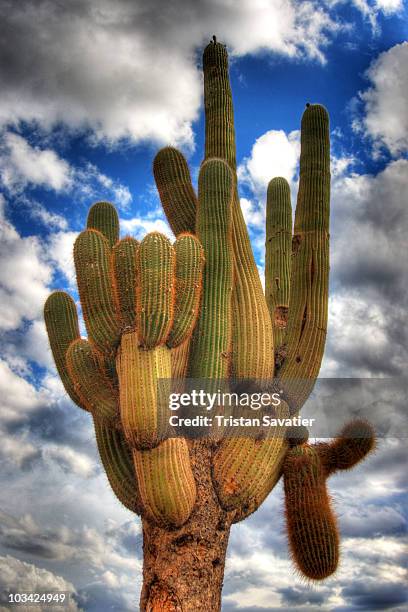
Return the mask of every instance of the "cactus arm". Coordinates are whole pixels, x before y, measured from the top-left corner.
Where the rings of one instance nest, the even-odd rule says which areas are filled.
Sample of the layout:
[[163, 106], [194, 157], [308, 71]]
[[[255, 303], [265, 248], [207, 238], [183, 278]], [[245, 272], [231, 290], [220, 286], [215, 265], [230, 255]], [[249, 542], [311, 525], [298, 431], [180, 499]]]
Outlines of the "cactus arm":
[[117, 295], [117, 300], [119, 305], [122, 328], [134, 328], [135, 324], [136, 308], [136, 253], [139, 244], [137, 240], [132, 237], [127, 236], [116, 243], [112, 250], [113, 266], [115, 280], [114, 285]]
[[87, 229], [93, 229], [98, 231], [104, 235], [107, 239], [111, 248], [114, 246], [119, 239], [119, 220], [117, 212], [114, 206], [108, 202], [101, 201], [96, 203], [89, 209], [87, 220]]
[[[278, 426], [270, 429], [266, 435], [266, 439], [258, 440], [253, 437], [233, 437], [224, 441], [215, 454], [213, 464], [213, 479], [216, 492], [222, 507], [227, 510], [238, 509], [234, 522], [241, 520], [257, 509], [281, 476], [281, 467], [286, 449], [284, 436], [285, 432], [285, 427]], [[289, 408], [283, 401], [277, 409], [277, 418], [284, 419], [289, 417]]]
[[167, 238], [158, 232], [154, 232], [147, 235], [140, 244], [136, 254], [137, 285], [136, 290], [136, 324], [138, 331], [138, 340], [145, 348], [151, 348], [166, 342], [173, 322], [175, 294], [175, 251]]
[[288, 452], [284, 465], [284, 476], [285, 510], [288, 539], [292, 557], [299, 570], [310, 579], [319, 580], [326, 578], [336, 570], [339, 558], [339, 538], [337, 522], [332, 509], [326, 486], [326, 478], [318, 455], [312, 446], [304, 445], [295, 447]]
[[71, 343], [66, 354], [66, 364], [72, 381], [74, 381], [75, 388], [78, 394], [83, 400], [84, 405], [88, 406], [90, 411], [101, 419], [104, 419], [111, 422], [111, 426], [115, 426], [117, 420], [119, 416], [118, 405], [118, 395], [116, 391], [100, 366], [100, 360], [92, 346], [87, 340], [81, 339], [77, 339]]
[[121, 421], [126, 439], [131, 448], [146, 449], [159, 445], [158, 430], [158, 398], [157, 389], [158, 379], [171, 379], [171, 370], [170, 349], [165, 346], [160, 346], [147, 350], [139, 345], [137, 331], [130, 331], [122, 334], [121, 343], [116, 360], [116, 367], [119, 380]]
[[236, 177], [236, 161], [235, 136], [232, 97], [228, 72], [228, 57], [224, 45], [212, 41], [204, 50], [203, 59], [204, 83], [204, 100], [206, 124], [205, 133], [205, 158], [219, 157], [226, 160], [234, 174], [233, 218], [234, 287], [232, 301], [233, 336], [232, 347], [232, 374], [237, 378], [250, 378], [267, 379], [272, 378], [274, 368], [272, 327], [258, 272], [239, 201]]
[[190, 337], [195, 326], [198, 317], [200, 301], [202, 281], [202, 274], [204, 262], [203, 248], [198, 239], [191, 234], [180, 234], [174, 245], [176, 257], [175, 282], [175, 291], [174, 314], [173, 324], [166, 342], [169, 347], [173, 348], [183, 343], [186, 339]]
[[265, 295], [272, 323], [275, 348], [275, 364], [279, 363], [281, 354], [284, 349], [283, 344], [287, 321], [289, 302], [292, 225], [292, 216], [289, 184], [284, 178], [276, 177], [269, 182], [267, 193], [266, 218], [265, 267]]
[[165, 147], [158, 152], [153, 163], [153, 172], [156, 184], [164, 211], [170, 226], [176, 237], [183, 232], [194, 232], [197, 203], [197, 198], [192, 185], [190, 173], [187, 163], [183, 155], [176, 149], [172, 147]]
[[339, 536], [337, 522], [331, 504], [326, 483], [327, 477], [339, 470], [349, 469], [362, 460], [375, 447], [375, 437], [372, 427], [364, 421], [357, 420], [347, 424], [332, 443], [320, 443], [313, 446], [307, 443], [294, 446], [287, 454], [283, 467], [286, 516], [286, 520], [289, 545], [293, 559], [300, 571], [307, 577], [314, 580], [322, 580], [335, 572], [339, 559]]
[[99, 231], [91, 229], [83, 231], [76, 240], [74, 247], [74, 259], [79, 293], [81, 301], [83, 314], [89, 339], [102, 353], [112, 354], [116, 348], [120, 338], [120, 316], [113, 283], [113, 271], [110, 248], [107, 239]]
[[52, 354], [60, 377], [66, 391], [71, 399], [81, 408], [88, 410], [88, 408], [76, 391], [74, 382], [72, 380], [66, 365], [66, 353], [71, 343], [80, 337], [79, 332], [78, 317], [76, 307], [73, 299], [67, 293], [60, 291], [54, 291], [47, 299], [44, 306], [44, 318]]
[[109, 482], [112, 489], [116, 496], [123, 505], [131, 511], [137, 514], [141, 514], [142, 509], [137, 480], [135, 476], [132, 454], [128, 447], [122, 432], [118, 429], [112, 427], [94, 414], [93, 418], [97, 444], [101, 461], [103, 465]]
[[231, 204], [233, 185], [233, 175], [225, 161], [218, 159], [210, 159], [203, 163], [199, 177], [199, 201], [197, 215], [197, 234], [204, 249], [205, 263], [203, 274], [203, 291], [200, 314], [194, 333], [190, 354], [190, 378], [224, 379], [228, 377], [231, 339], [231, 298], [233, 278], [232, 244], [231, 237]]
[[301, 137], [300, 179], [292, 246], [292, 254], [290, 304], [285, 342], [287, 346], [287, 354], [279, 374], [287, 392], [292, 412], [298, 411], [309, 396], [320, 368], [326, 339], [328, 302], [329, 256], [330, 161], [329, 120], [327, 112], [321, 105], [309, 105], [302, 116]]
[[[290, 197], [289, 188], [283, 179], [273, 179], [268, 187], [266, 262], [266, 282], [267, 296], [276, 277], [283, 279], [269, 304], [271, 315], [277, 333], [277, 371], [282, 378], [292, 412], [297, 411], [308, 397], [319, 370], [323, 353], [327, 321], [328, 279], [328, 239], [330, 174], [329, 169], [330, 155], [327, 111], [316, 105], [307, 109], [302, 120], [302, 142], [300, 184], [295, 220], [295, 231], [290, 276], [290, 299], [288, 295], [289, 275], [288, 265], [289, 261], [288, 247], [291, 224]], [[246, 499], [246, 490], [250, 489], [250, 481], [243, 483], [241, 497], [247, 501], [238, 510], [236, 520], [243, 520], [253, 508], [260, 504], [278, 480], [287, 443], [282, 440], [281, 452], [269, 465], [264, 464], [264, 479], [260, 481], [259, 493], [250, 500]], [[282, 339], [275, 321], [276, 307], [287, 305], [290, 300], [288, 328], [284, 341], [287, 347], [278, 346]], [[304, 349], [304, 357], [293, 349], [299, 346], [301, 336]], [[279, 367], [287, 350], [288, 355], [280, 372]], [[280, 232], [275, 240], [271, 234], [274, 230]], [[232, 444], [228, 441], [223, 446]]]
[[372, 426], [364, 420], [356, 419], [347, 424], [330, 444], [321, 443], [316, 445], [316, 450], [321, 460], [327, 475], [331, 475], [340, 470], [347, 470], [352, 468], [366, 457], [375, 447], [375, 435]]
[[135, 469], [145, 512], [148, 518], [160, 525], [176, 527], [183, 525], [190, 515], [196, 499], [196, 487], [194, 477], [191, 469], [189, 453], [187, 442], [182, 438], [169, 438], [151, 450], [134, 450], [133, 454]]

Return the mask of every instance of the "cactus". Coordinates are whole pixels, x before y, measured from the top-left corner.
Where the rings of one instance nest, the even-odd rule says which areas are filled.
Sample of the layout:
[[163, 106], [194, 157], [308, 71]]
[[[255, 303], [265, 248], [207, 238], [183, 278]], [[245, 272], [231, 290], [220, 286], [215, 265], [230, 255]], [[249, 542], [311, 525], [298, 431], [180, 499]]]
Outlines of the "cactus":
[[338, 470], [349, 469], [358, 463], [374, 447], [374, 434], [371, 426], [363, 421], [356, 420], [345, 426], [334, 442], [311, 445], [304, 443], [295, 446], [287, 453], [283, 468], [287, 529], [291, 553], [300, 571], [307, 577], [314, 580], [321, 580], [331, 575], [337, 568], [339, 557], [339, 535], [335, 516], [332, 509], [326, 486], [326, 478]]
[[233, 109], [226, 48], [214, 39], [204, 50], [205, 157], [199, 173], [197, 197], [184, 155], [172, 147], [165, 147], [154, 157], [153, 172], [163, 208], [177, 239], [174, 244], [157, 231], [148, 235], [139, 243], [129, 236], [119, 240], [119, 221], [114, 206], [100, 201], [91, 207], [86, 228], [75, 241], [74, 256], [78, 287], [88, 338], [81, 340], [74, 301], [60, 290], [50, 295], [43, 310], [51, 348], [63, 385], [73, 401], [92, 414], [100, 457], [113, 491], [124, 506], [142, 517], [144, 540], [144, 580], [141, 597], [141, 610], [220, 610], [226, 548], [231, 525], [258, 509], [283, 474], [289, 546], [298, 569], [310, 579], [321, 580], [335, 571], [339, 560], [339, 533], [326, 485], [327, 477], [335, 471], [350, 468], [372, 451], [375, 435], [368, 424], [356, 421], [346, 426], [334, 442], [310, 445], [307, 431], [279, 426], [263, 437], [226, 437], [189, 440], [179, 437], [163, 437], [158, 387], [161, 378], [178, 385], [185, 377], [219, 380], [249, 379], [268, 388], [275, 375], [286, 394], [276, 414], [284, 418], [297, 414], [310, 394], [319, 371], [325, 345], [328, 304], [330, 161], [328, 112], [320, 105], [308, 105], [302, 118], [300, 176], [293, 237], [289, 186], [284, 178], [275, 178], [268, 185], [266, 219], [266, 296], [262, 289], [238, 197]]

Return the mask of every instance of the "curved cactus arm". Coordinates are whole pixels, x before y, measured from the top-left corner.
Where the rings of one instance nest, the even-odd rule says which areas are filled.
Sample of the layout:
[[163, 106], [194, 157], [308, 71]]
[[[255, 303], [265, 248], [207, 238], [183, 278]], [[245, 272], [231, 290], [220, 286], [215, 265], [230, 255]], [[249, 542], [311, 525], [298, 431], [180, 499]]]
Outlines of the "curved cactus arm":
[[136, 477], [135, 475], [132, 454], [126, 443], [123, 433], [119, 429], [114, 428], [107, 424], [105, 420], [93, 415], [94, 426], [99, 454], [109, 482], [112, 489], [116, 496], [123, 505], [131, 511], [137, 514], [141, 514], [142, 508], [140, 496]]
[[66, 362], [66, 354], [71, 343], [80, 339], [77, 309], [74, 301], [70, 295], [62, 291], [54, 291], [47, 299], [44, 306], [44, 318], [52, 354], [60, 377], [65, 389], [70, 397], [77, 405], [85, 410], [89, 409], [77, 392], [73, 381], [69, 373]]
[[173, 233], [177, 236], [181, 233], [186, 232], [194, 232], [197, 203], [197, 198], [191, 182], [190, 172], [186, 161], [183, 155], [176, 149], [172, 147], [165, 147], [159, 151], [155, 157], [153, 164], [153, 172], [156, 184], [164, 211]]
[[119, 218], [115, 207], [110, 202], [101, 201], [92, 205], [88, 213], [87, 222], [87, 229], [93, 229], [102, 233], [107, 239], [111, 248], [114, 246], [119, 239]]
[[311, 392], [321, 364], [326, 339], [328, 303], [329, 259], [330, 160], [329, 119], [327, 111], [321, 105], [309, 105], [303, 114], [301, 128], [300, 180], [292, 244], [292, 257], [289, 314], [285, 339], [287, 354], [279, 374], [286, 390], [292, 411], [297, 413]]
[[144, 511], [147, 517], [158, 524], [167, 527], [179, 527], [189, 518], [196, 499], [196, 487], [194, 477], [191, 468], [188, 445], [183, 438], [169, 438], [161, 443], [158, 447], [150, 450], [133, 450], [134, 464], [143, 504]]
[[121, 421], [126, 439], [131, 448], [148, 449], [158, 445], [160, 441], [158, 434], [158, 419], [159, 415], [158, 396], [158, 379], [171, 379], [171, 366], [170, 349], [163, 345], [148, 350], [140, 346], [137, 332], [133, 331], [123, 333], [116, 360], [116, 367], [119, 380]]
[[224, 379], [228, 377], [231, 342], [231, 298], [233, 279], [232, 241], [231, 232], [231, 208], [233, 189], [233, 177], [230, 169], [223, 159], [210, 159], [202, 164], [199, 177], [199, 201], [197, 215], [197, 235], [204, 249], [205, 263], [203, 274], [203, 291], [199, 318], [194, 331], [190, 357], [189, 375], [193, 378]]
[[84, 405], [86, 405], [92, 413], [100, 418], [111, 422], [111, 426], [115, 426], [119, 417], [118, 394], [107, 377], [100, 365], [101, 358], [97, 356], [91, 344], [87, 340], [79, 338], [71, 343], [66, 354], [66, 362], [68, 371], [78, 394], [83, 400]]
[[346, 424], [333, 441], [329, 444], [323, 443], [314, 445], [328, 476], [339, 470], [347, 470], [352, 468], [366, 457], [375, 447], [375, 436], [373, 428], [367, 421], [360, 419], [356, 419]]
[[363, 421], [354, 421], [347, 425], [333, 442], [313, 445], [305, 444], [296, 445], [287, 454], [283, 468], [287, 532], [292, 557], [298, 568], [306, 577], [320, 581], [336, 571], [339, 559], [339, 536], [336, 518], [332, 509], [326, 483], [327, 477], [338, 470], [351, 468], [364, 458], [374, 447], [375, 443], [374, 431], [370, 425]]
[[228, 71], [228, 58], [225, 46], [216, 42], [211, 42], [205, 49], [203, 54], [205, 125], [205, 159], [216, 157], [225, 159], [234, 173], [234, 189], [232, 213], [233, 221], [234, 287], [232, 299], [233, 338], [232, 345], [232, 375], [236, 378], [272, 379], [274, 368], [272, 327], [258, 271], [254, 258], [248, 233], [239, 202], [236, 175], [236, 149], [232, 97]]
[[120, 336], [120, 316], [113, 281], [113, 270], [110, 247], [107, 238], [97, 230], [89, 229], [82, 232], [75, 241], [74, 250], [74, 258], [78, 287], [85, 323], [90, 341], [103, 353], [112, 354], [116, 349]]
[[113, 267], [115, 280], [114, 285], [116, 292], [120, 313], [121, 324], [123, 329], [129, 328], [133, 330], [135, 326], [136, 308], [136, 286], [137, 282], [136, 267], [136, 254], [139, 243], [134, 237], [127, 236], [116, 243], [112, 250]]
[[266, 219], [265, 264], [265, 295], [272, 323], [275, 348], [275, 363], [278, 367], [284, 353], [283, 345], [287, 322], [289, 303], [291, 252], [292, 230], [292, 214], [289, 183], [283, 178], [277, 177], [270, 181], [267, 192]]

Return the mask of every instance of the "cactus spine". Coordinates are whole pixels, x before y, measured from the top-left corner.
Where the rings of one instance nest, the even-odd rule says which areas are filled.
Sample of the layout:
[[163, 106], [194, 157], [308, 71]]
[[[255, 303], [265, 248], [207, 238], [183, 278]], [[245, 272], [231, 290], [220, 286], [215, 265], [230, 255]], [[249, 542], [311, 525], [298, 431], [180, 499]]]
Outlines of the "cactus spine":
[[368, 423], [354, 422], [345, 427], [332, 443], [309, 445], [307, 431], [294, 432], [281, 425], [259, 440], [247, 437], [185, 442], [184, 437], [162, 439], [157, 383], [162, 379], [174, 382], [187, 376], [214, 380], [240, 378], [270, 383], [274, 374], [285, 391], [285, 400], [276, 411], [281, 419], [298, 412], [311, 391], [320, 368], [326, 336], [328, 295], [330, 167], [329, 122], [327, 112], [321, 105], [308, 105], [302, 119], [300, 181], [292, 239], [290, 192], [285, 179], [275, 177], [268, 186], [266, 225], [266, 297], [263, 292], [239, 203], [236, 170], [235, 135], [227, 51], [215, 38], [204, 50], [205, 158], [200, 171], [196, 197], [186, 160], [175, 148], [165, 147], [154, 157], [153, 172], [166, 216], [177, 238], [174, 246], [160, 233], [148, 234], [140, 244], [130, 236], [120, 240], [117, 210], [107, 202], [97, 202], [89, 211], [86, 230], [79, 235], [73, 249], [78, 286], [88, 340], [80, 339], [74, 300], [60, 290], [52, 294], [45, 304], [44, 315], [52, 352], [62, 383], [73, 401], [92, 414], [99, 453], [113, 491], [126, 508], [142, 515], [145, 540], [145, 563], [141, 610], [158, 610], [171, 604], [173, 610], [219, 610], [226, 545], [230, 526], [256, 510], [283, 474], [289, 544], [296, 564], [307, 577], [320, 580], [336, 570], [339, 555], [338, 530], [326, 486], [327, 477], [336, 470], [350, 468], [365, 457], [374, 446], [374, 435]]

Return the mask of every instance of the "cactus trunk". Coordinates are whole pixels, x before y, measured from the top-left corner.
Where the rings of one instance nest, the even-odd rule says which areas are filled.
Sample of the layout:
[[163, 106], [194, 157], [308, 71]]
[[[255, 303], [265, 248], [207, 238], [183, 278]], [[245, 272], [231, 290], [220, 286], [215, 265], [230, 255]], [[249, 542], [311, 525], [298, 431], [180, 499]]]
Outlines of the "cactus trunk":
[[212, 486], [210, 473], [211, 463], [211, 449], [202, 441], [194, 443], [191, 453], [192, 467], [200, 494], [195, 507], [189, 519], [182, 527], [170, 531], [143, 520], [143, 547], [144, 557], [143, 584], [139, 609], [143, 612], [218, 612], [221, 608], [221, 594], [224, 572], [225, 558], [231, 523], [231, 515], [220, 508]]

